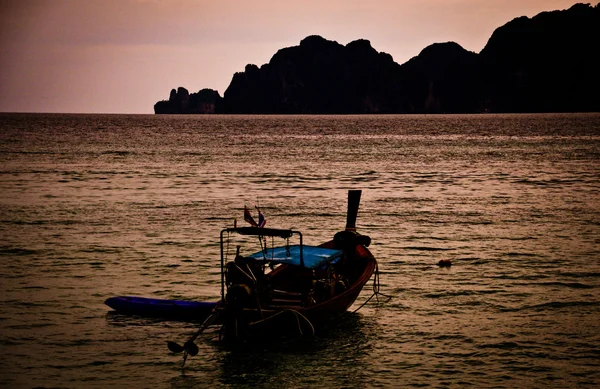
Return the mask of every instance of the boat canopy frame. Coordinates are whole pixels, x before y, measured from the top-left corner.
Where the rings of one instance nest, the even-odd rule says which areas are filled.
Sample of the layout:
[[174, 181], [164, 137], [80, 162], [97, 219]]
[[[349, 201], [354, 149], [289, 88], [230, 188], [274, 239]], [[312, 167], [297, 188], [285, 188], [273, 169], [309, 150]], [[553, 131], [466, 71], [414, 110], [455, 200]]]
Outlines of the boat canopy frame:
[[220, 231], [220, 237], [221, 268], [221, 295], [223, 300], [225, 297], [225, 264], [224, 235], [233, 233], [248, 236], [257, 236], [261, 241], [263, 237], [278, 237], [284, 239], [288, 239], [294, 235], [299, 235], [300, 257], [300, 265], [304, 267], [303, 248], [303, 237], [300, 231], [289, 229], [281, 229], [257, 227], [235, 227], [233, 228], [226, 228]]

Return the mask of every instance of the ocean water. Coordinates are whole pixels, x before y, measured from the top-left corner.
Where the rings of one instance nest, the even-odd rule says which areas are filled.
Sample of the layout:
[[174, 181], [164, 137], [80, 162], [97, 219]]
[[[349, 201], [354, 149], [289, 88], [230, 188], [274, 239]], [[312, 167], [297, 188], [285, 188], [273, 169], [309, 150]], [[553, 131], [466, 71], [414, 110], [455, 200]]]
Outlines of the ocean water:
[[[507, 388], [597, 388], [600, 384], [600, 114], [364, 116], [197, 116], [0, 114], [0, 387], [13, 388], [303, 388], [444, 387]], [[215, 301], [220, 297], [219, 230], [242, 222], [243, 205], [260, 205], [270, 227], [301, 229], [306, 243], [319, 244], [344, 227], [348, 189], [363, 189], [357, 225], [360, 232], [372, 238], [371, 250], [379, 262], [381, 296], [315, 338], [296, 344], [241, 350], [227, 350], [215, 341], [217, 330], [212, 328], [197, 340], [201, 352], [181, 369], [181, 355], [172, 355], [165, 346], [168, 340], [181, 342], [197, 330], [197, 324], [117, 316], [102, 302], [115, 295]], [[355, 310], [373, 294], [371, 281], [355, 303]], [[438, 268], [439, 259], [451, 259], [452, 268]]]

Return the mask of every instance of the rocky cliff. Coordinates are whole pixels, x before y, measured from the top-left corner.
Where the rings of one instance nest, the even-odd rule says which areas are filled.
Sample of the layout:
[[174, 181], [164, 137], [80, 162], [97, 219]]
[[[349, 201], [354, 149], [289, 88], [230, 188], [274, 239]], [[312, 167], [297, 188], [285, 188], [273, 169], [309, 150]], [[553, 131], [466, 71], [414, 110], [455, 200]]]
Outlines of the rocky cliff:
[[222, 98], [217, 91], [210, 89], [203, 89], [196, 93], [190, 94], [187, 89], [180, 87], [176, 90], [172, 88], [170, 95], [169, 100], [164, 100], [157, 102], [154, 106], [154, 110], [155, 114], [206, 114], [223, 113], [223, 108]]
[[479, 57], [486, 109], [496, 112], [551, 112], [600, 111], [600, 99], [598, 95], [600, 84], [600, 61], [598, 55], [600, 44], [600, 3], [593, 7], [587, 4], [577, 4], [565, 11], [544, 12], [532, 18], [520, 17], [495, 30]]
[[205, 90], [189, 95], [185, 89], [172, 90], [170, 98], [155, 105], [155, 113], [276, 113], [280, 114], [421, 113], [532, 112], [600, 111], [600, 80], [597, 53], [600, 35], [600, 5], [576, 4], [568, 10], [545, 12], [532, 18], [520, 17], [495, 30], [485, 47], [479, 54], [467, 51], [455, 42], [437, 43], [427, 47], [417, 56], [402, 65], [395, 63], [389, 54], [376, 51], [367, 40], [358, 40], [344, 45], [314, 35], [301, 40], [300, 45], [279, 50], [268, 63], [260, 67], [250, 64], [241, 72], [235, 74], [222, 99], [216, 91]]

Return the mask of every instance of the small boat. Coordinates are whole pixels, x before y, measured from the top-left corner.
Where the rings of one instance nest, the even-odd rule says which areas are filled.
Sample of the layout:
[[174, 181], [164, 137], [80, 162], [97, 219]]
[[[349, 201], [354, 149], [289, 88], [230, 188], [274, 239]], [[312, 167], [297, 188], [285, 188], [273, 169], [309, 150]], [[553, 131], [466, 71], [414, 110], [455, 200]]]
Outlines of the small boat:
[[120, 314], [131, 315], [169, 320], [188, 321], [193, 321], [202, 322], [209, 316], [218, 303], [216, 302], [208, 302], [177, 300], [159, 299], [132, 296], [117, 296], [106, 299], [105, 304], [113, 309]]
[[[218, 335], [223, 342], [247, 343], [256, 341], [263, 342], [314, 335], [323, 326], [333, 319], [338, 318], [352, 306], [365, 285], [376, 271], [378, 262], [367, 248], [372, 241], [369, 237], [356, 232], [356, 221], [361, 194], [361, 190], [351, 190], [348, 194], [348, 208], [346, 228], [321, 244], [313, 246], [304, 244], [302, 232], [290, 229], [261, 228], [251, 219], [252, 227], [237, 227], [223, 229], [220, 234], [221, 254], [221, 300], [212, 313], [193, 336], [182, 347], [174, 342], [167, 342], [171, 352], [184, 352], [184, 364], [188, 354], [196, 355], [199, 349], [193, 342], [207, 327], [217, 322], [223, 325]], [[241, 245], [232, 245], [231, 240], [260, 243], [260, 250], [248, 253], [244, 252]], [[274, 239], [283, 240], [284, 244], [276, 245]], [[234, 253], [230, 253], [231, 247], [235, 247]], [[259, 221], [262, 216], [259, 209]]]

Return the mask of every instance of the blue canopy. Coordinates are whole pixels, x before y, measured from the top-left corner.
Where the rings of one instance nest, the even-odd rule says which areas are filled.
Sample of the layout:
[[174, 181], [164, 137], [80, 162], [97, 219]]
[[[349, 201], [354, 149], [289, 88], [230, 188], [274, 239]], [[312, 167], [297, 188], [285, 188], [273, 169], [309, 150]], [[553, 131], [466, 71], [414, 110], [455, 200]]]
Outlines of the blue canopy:
[[[291, 245], [287, 246], [269, 248], [265, 251], [260, 251], [249, 256], [258, 260], [265, 260], [272, 262], [300, 266], [300, 245]], [[304, 265], [306, 268], [315, 269], [327, 263], [336, 262], [342, 257], [342, 251], [340, 250], [330, 249], [314, 246], [303, 245], [302, 248]]]

